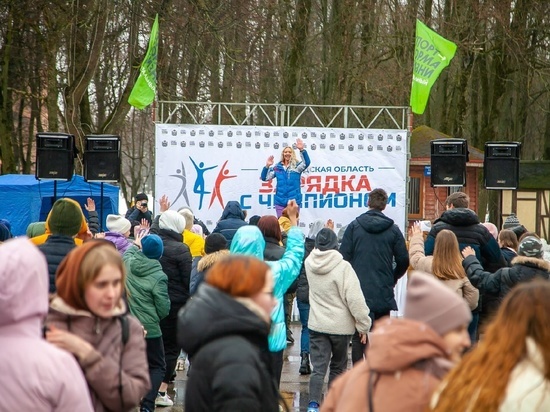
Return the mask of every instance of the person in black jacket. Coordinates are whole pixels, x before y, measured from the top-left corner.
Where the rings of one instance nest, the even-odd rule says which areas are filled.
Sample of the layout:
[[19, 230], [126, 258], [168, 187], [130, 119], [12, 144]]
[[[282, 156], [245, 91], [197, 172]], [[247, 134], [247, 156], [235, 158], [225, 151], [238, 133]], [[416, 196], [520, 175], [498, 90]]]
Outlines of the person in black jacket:
[[491, 306], [485, 305], [484, 311], [487, 311], [489, 318], [493, 315], [504, 298], [514, 286], [520, 283], [529, 281], [537, 277], [548, 280], [550, 276], [550, 263], [543, 259], [543, 245], [540, 239], [534, 236], [527, 236], [520, 243], [518, 249], [518, 256], [512, 260], [512, 266], [502, 268], [493, 273], [485, 271], [476, 257], [473, 248], [467, 246], [462, 252], [464, 257], [463, 264], [465, 271], [473, 286], [479, 289], [481, 293], [485, 293], [496, 297], [496, 304]]
[[38, 246], [39, 250], [44, 254], [47, 262], [50, 282], [49, 293], [52, 294], [56, 292], [55, 274], [58, 267], [67, 254], [75, 247], [74, 237], [78, 234], [85, 219], [81, 207], [76, 201], [66, 198], [61, 198], [54, 203], [50, 212], [47, 218], [47, 224], [50, 234], [44, 243]]
[[269, 333], [270, 315], [276, 302], [273, 296], [273, 280], [269, 266], [256, 258], [234, 255], [216, 263], [207, 273], [206, 280], [191, 300], [180, 312], [178, 322], [178, 341], [193, 363], [186, 386], [185, 411], [190, 412], [214, 411], [265, 412], [277, 412], [279, 395], [274, 381], [270, 364], [267, 338]]
[[229, 248], [234, 235], [239, 228], [247, 225], [245, 220], [245, 215], [238, 201], [228, 201], [225, 207], [221, 217], [212, 233], [221, 233], [226, 238]]
[[191, 254], [187, 245], [183, 243], [183, 237], [182, 233], [185, 227], [185, 218], [176, 211], [168, 210], [170, 204], [164, 195], [159, 202], [160, 204], [161, 215], [156, 217], [150, 231], [158, 234], [163, 242], [164, 252], [160, 260], [163, 271], [168, 276], [168, 291], [171, 305], [169, 315], [160, 321], [162, 333], [166, 366], [166, 372], [162, 383], [159, 389], [159, 395], [155, 401], [156, 406], [172, 406], [173, 402], [167, 394], [166, 390], [176, 366], [180, 348], [177, 343], [177, 313], [186, 303], [190, 296], [189, 286], [192, 262]]
[[131, 233], [134, 233], [134, 227], [140, 225], [143, 219], [147, 220], [150, 226], [152, 223], [152, 213], [148, 207], [148, 196], [144, 193], [140, 193], [135, 196], [135, 204], [130, 208], [126, 211], [125, 217], [130, 221], [132, 225], [131, 229]]
[[[409, 256], [403, 235], [394, 221], [382, 213], [388, 203], [388, 196], [385, 190], [378, 188], [369, 192], [368, 203], [369, 210], [349, 224], [343, 236], [340, 251], [346, 261], [350, 262], [360, 281], [362, 291], [370, 311], [370, 315], [373, 322], [384, 316], [388, 316], [392, 310], [397, 310], [394, 292], [394, 288], [397, 282], [405, 273], [409, 264]], [[363, 358], [366, 345], [362, 344], [357, 331], [352, 338], [352, 360], [354, 364]]]

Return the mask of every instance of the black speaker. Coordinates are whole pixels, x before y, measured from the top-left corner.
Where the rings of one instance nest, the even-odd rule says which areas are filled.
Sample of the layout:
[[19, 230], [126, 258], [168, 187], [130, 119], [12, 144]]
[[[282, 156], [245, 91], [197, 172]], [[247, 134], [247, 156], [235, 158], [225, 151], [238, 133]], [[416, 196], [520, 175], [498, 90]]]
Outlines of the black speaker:
[[120, 156], [120, 137], [113, 135], [90, 135], [85, 137], [84, 168], [84, 179], [87, 181], [112, 182], [118, 182], [120, 179], [120, 167], [121, 163]]
[[36, 179], [66, 180], [68, 181], [72, 179], [74, 171], [75, 144], [74, 135], [62, 133], [46, 132], [36, 134], [37, 145], [36, 156], [36, 168], [35, 175]]
[[466, 185], [466, 163], [468, 160], [468, 148], [466, 139], [438, 139], [430, 141], [431, 147], [431, 186], [435, 187], [442, 186], [450, 187], [455, 186], [460, 187]]
[[521, 142], [487, 142], [485, 146], [484, 171], [484, 185], [486, 189], [517, 189], [519, 185], [519, 172], [520, 154]]

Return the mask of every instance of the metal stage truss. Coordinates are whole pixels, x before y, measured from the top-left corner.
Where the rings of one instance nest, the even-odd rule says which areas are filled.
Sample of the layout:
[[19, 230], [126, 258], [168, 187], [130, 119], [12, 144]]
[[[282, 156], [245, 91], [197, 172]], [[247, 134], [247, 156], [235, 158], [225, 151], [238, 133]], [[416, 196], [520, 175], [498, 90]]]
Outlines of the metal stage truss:
[[343, 128], [352, 128], [371, 129], [369, 128], [407, 130], [409, 125], [409, 106], [370, 106], [336, 105], [285, 104], [269, 103], [225, 103], [203, 102], [167, 101], [158, 101], [155, 118], [157, 123], [172, 124], [220, 125], [304, 127]]

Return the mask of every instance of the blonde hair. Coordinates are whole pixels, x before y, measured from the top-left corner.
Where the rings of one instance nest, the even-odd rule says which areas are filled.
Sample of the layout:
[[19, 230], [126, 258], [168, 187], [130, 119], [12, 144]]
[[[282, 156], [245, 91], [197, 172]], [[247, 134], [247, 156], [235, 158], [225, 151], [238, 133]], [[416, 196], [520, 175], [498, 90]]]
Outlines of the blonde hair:
[[289, 163], [289, 167], [291, 168], [295, 168], [298, 163], [298, 160], [296, 156], [295, 151], [292, 147], [293, 146], [288, 146], [282, 149], [280, 161], [282, 163], [284, 163], [284, 152], [286, 149], [290, 149], [291, 151], [291, 157]]

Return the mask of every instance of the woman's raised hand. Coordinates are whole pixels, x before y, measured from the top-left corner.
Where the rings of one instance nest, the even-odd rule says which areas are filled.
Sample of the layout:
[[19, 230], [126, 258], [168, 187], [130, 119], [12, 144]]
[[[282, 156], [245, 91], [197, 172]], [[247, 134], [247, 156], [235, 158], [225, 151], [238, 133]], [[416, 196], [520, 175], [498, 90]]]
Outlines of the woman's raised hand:
[[296, 148], [301, 151], [304, 150], [304, 143], [302, 139], [298, 138], [296, 141]]
[[271, 167], [274, 163], [274, 156], [272, 155], [270, 156], [269, 156], [266, 162], [266, 166], [267, 168]]

